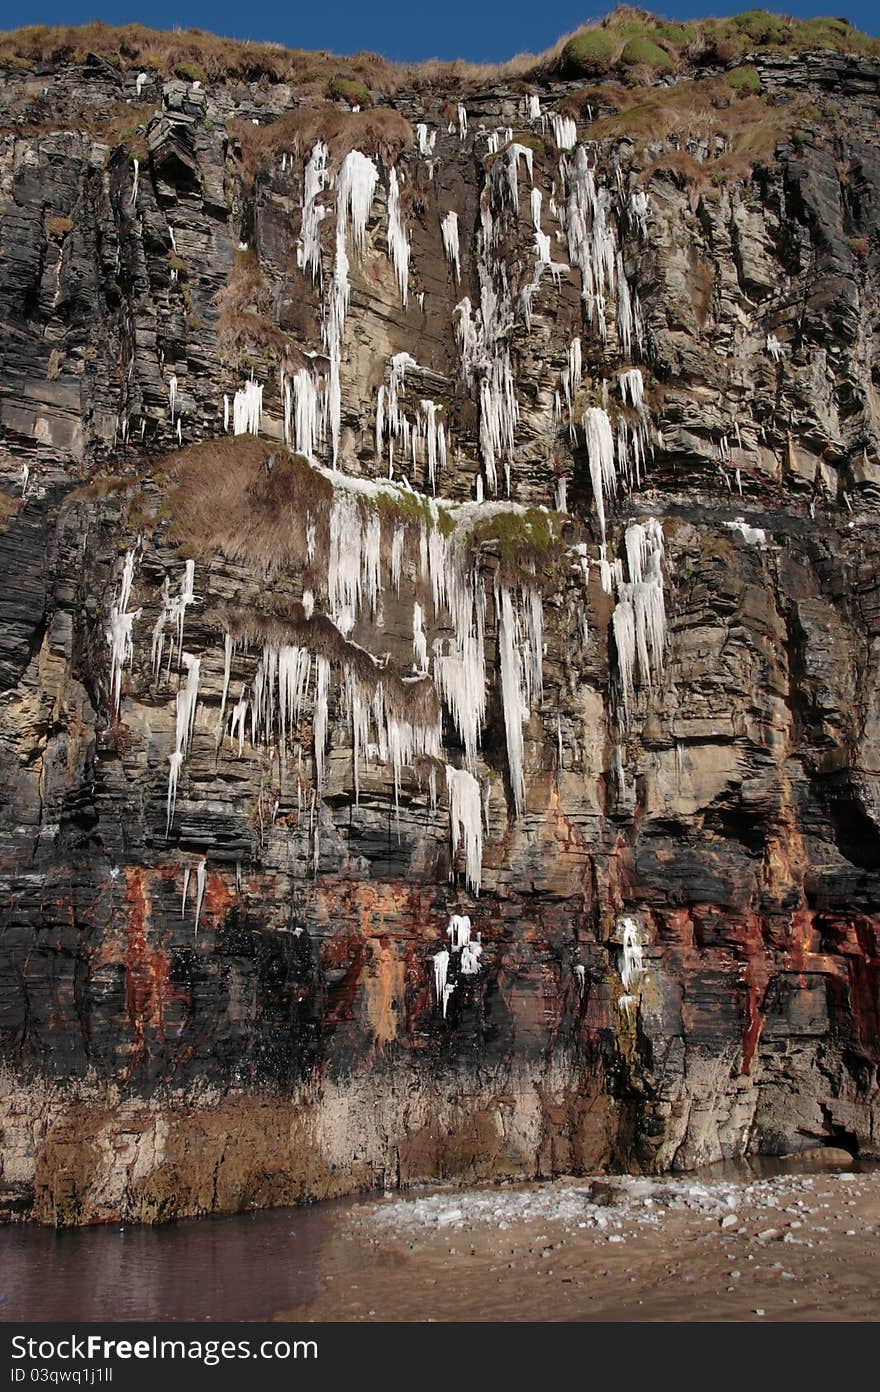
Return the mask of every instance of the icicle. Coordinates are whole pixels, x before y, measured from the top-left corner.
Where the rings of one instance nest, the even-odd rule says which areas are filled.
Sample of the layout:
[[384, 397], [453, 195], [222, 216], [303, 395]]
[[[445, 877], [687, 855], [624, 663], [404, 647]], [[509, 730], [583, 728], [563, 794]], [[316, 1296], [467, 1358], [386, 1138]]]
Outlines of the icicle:
[[514, 445], [515, 428], [519, 417], [509, 354], [506, 350], [495, 358], [488, 373], [480, 382], [480, 444], [488, 484], [493, 491], [497, 491], [497, 464], [503, 459], [508, 495], [510, 490], [510, 458]]
[[780, 361], [782, 354], [782, 345], [776, 334], [768, 334], [766, 340], [766, 350], [776, 364]]
[[396, 168], [391, 168], [389, 175], [388, 214], [388, 228], [387, 239], [389, 254], [394, 265], [403, 306], [407, 306], [410, 245], [401, 217], [398, 179]]
[[224, 433], [228, 433], [230, 425], [230, 400], [228, 394], [224, 394], [223, 400], [224, 406]]
[[420, 604], [415, 602], [413, 612], [413, 650], [414, 660], [413, 665], [418, 675], [428, 675], [428, 665], [427, 640], [423, 624], [423, 612]]
[[168, 382], [169, 404], [170, 416], [173, 423], [177, 394], [178, 381], [176, 375], [172, 374], [169, 378]]
[[464, 848], [466, 882], [475, 894], [479, 894], [481, 882], [482, 838], [482, 810], [479, 784], [474, 776], [465, 769], [458, 769], [446, 764], [446, 774], [449, 805], [452, 860], [454, 866], [459, 846]]
[[134, 207], [137, 199], [139, 184], [139, 174], [140, 162], [138, 158], [134, 156], [133, 161], [133, 179], [131, 196], [130, 201], [130, 207]]
[[318, 655], [315, 660], [315, 698], [313, 724], [314, 754], [316, 771], [315, 780], [318, 790], [323, 786], [328, 720], [328, 701], [330, 670], [329, 659]]
[[419, 152], [423, 156], [427, 159], [433, 156], [437, 133], [436, 129], [429, 131], [426, 123], [420, 123], [416, 125], [416, 134]]
[[441, 221], [441, 231], [444, 250], [447, 259], [454, 270], [456, 285], [460, 280], [460, 258], [458, 213], [454, 210], [449, 210]]
[[510, 592], [505, 586], [496, 589], [496, 602], [498, 621], [498, 644], [500, 660], [502, 700], [504, 715], [510, 784], [514, 802], [514, 812], [517, 817], [522, 815], [525, 799], [523, 730], [522, 726], [529, 713], [525, 698], [526, 677], [523, 668], [520, 635]]
[[312, 459], [316, 453], [316, 447], [323, 439], [323, 415], [318, 388], [311, 372], [301, 367], [293, 377], [292, 388], [294, 439], [296, 452]]
[[220, 711], [217, 728], [216, 742], [219, 747], [223, 735], [231, 669], [231, 663], [235, 647], [235, 643], [228, 631], [224, 637], [224, 672]]
[[574, 119], [569, 116], [551, 113], [551, 123], [555, 142], [558, 148], [566, 151], [572, 149], [577, 141], [577, 128]]
[[185, 920], [186, 910], [186, 905], [191, 875], [191, 866], [185, 866], [184, 871], [181, 910], [181, 918]]
[[468, 120], [466, 108], [460, 101], [457, 108], [457, 116], [460, 139], [462, 140], [466, 137], [468, 128]]
[[612, 492], [616, 486], [616, 468], [613, 435], [607, 413], [603, 408], [591, 407], [586, 410], [583, 421], [586, 438], [591, 478], [603, 544], [606, 536], [606, 518], [604, 500], [606, 493]]
[[583, 996], [585, 989], [585, 968], [583, 964], [575, 964], [573, 969], [577, 980], [579, 996]]
[[531, 93], [527, 97], [527, 112], [528, 118], [532, 121], [537, 121], [541, 119], [541, 110], [539, 94]]
[[202, 906], [206, 883], [206, 858], [203, 857], [198, 864], [196, 872], [197, 887], [194, 934], [197, 937]]
[[238, 435], [246, 433], [259, 434], [262, 412], [263, 386], [250, 379], [241, 390], [236, 391], [233, 404], [233, 434]]
[[554, 504], [556, 511], [563, 513], [567, 513], [567, 479], [563, 476], [557, 477], [554, 499]]
[[620, 925], [622, 932], [622, 963], [620, 973], [621, 981], [626, 992], [629, 993], [630, 987], [637, 983], [644, 971], [643, 955], [638, 928], [633, 919], [627, 917], [622, 920]]
[[133, 622], [142, 615], [142, 608], [132, 611], [127, 609], [130, 598], [134, 569], [136, 547], [126, 553], [117, 603], [111, 607], [110, 616], [105, 628], [105, 632], [111, 655], [110, 685], [112, 706], [115, 717], [119, 716], [121, 701], [123, 671], [126, 665], [131, 666], [133, 659]]
[[147, 72], [141, 72], [137, 75], [136, 82], [136, 96], [140, 98], [143, 88], [149, 80]]
[[169, 757], [170, 764], [166, 832], [166, 839], [173, 819], [180, 771], [192, 737], [199, 687], [201, 661], [190, 653], [182, 653], [182, 664], [187, 674], [185, 683], [178, 691], [176, 699], [176, 721], [175, 750]]
[[336, 253], [328, 316], [324, 328], [324, 336], [330, 362], [330, 375], [328, 399], [333, 465], [337, 463], [341, 422], [341, 399], [340, 368], [345, 320], [348, 306], [350, 288], [348, 276], [349, 266], [346, 237], [346, 226], [350, 221], [356, 253], [363, 251], [367, 223], [378, 178], [378, 171], [373, 161], [357, 150], [352, 150], [345, 158], [337, 176]]
[[450, 954], [446, 948], [442, 948], [433, 958], [435, 990], [436, 990], [438, 1008], [442, 1009], [443, 1017], [446, 1018], [446, 1010], [449, 996], [447, 982]]
[[626, 404], [628, 398], [633, 407], [641, 409], [644, 403], [644, 391], [643, 376], [641, 370], [637, 368], [632, 368], [620, 374], [618, 380], [622, 401]]
[[303, 191], [301, 232], [297, 250], [297, 263], [306, 275], [310, 273], [313, 281], [320, 275], [321, 263], [320, 225], [327, 211], [324, 206], [316, 203], [317, 196], [326, 188], [328, 179], [327, 167], [329, 152], [327, 145], [319, 140], [313, 147], [310, 158], [305, 169]]

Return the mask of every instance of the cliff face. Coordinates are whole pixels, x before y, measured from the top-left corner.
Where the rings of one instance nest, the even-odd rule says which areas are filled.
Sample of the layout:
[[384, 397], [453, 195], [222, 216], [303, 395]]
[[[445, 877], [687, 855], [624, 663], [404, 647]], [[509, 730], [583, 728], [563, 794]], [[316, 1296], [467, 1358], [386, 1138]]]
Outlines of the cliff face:
[[865, 60], [812, 54], [754, 62], [760, 92], [742, 96], [719, 75], [616, 102], [613, 87], [586, 96], [570, 84], [448, 92], [403, 89], [371, 111], [309, 106], [289, 86], [203, 85], [120, 71], [102, 61], [6, 74], [0, 92], [0, 612], [2, 822], [0, 1179], [11, 1209], [56, 1222], [163, 1217], [430, 1178], [547, 1174], [609, 1165], [652, 1170], [830, 1141], [877, 1154], [880, 861], [880, 543], [880, 416], [876, 364], [880, 171], [874, 126], [880, 71]]

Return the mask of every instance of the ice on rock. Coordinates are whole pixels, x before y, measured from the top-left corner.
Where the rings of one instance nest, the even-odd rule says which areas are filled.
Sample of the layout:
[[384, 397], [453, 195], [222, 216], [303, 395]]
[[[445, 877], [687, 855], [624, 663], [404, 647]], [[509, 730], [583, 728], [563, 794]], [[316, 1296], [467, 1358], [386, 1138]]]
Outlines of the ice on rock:
[[448, 999], [447, 990], [447, 977], [450, 959], [450, 952], [445, 948], [441, 948], [433, 957], [434, 980], [438, 1006], [442, 1011], [445, 1019]]
[[449, 937], [451, 950], [457, 952], [470, 943], [472, 928], [471, 920], [469, 915], [452, 914], [447, 930], [447, 936]]
[[259, 435], [262, 413], [263, 386], [251, 379], [240, 389], [236, 391], [233, 402], [233, 434], [238, 435], [248, 433]]
[[482, 806], [479, 782], [467, 769], [457, 769], [447, 764], [446, 772], [449, 807], [452, 858], [454, 866], [459, 847], [463, 845], [464, 853], [466, 882], [475, 894], [479, 894], [481, 882], [482, 840]]
[[523, 661], [523, 649], [519, 624], [509, 589], [500, 585], [496, 591], [502, 703], [503, 707], [510, 782], [516, 817], [522, 816], [525, 799], [523, 725], [529, 714], [526, 694], [527, 668]]
[[584, 414], [583, 425], [585, 431], [590, 473], [602, 541], [605, 542], [606, 527], [605, 498], [615, 491], [617, 480], [614, 440], [607, 411], [600, 407], [588, 407]]
[[173, 374], [169, 377], [168, 384], [169, 406], [170, 416], [173, 423], [175, 412], [175, 408], [177, 400], [178, 381], [177, 376]]
[[622, 951], [622, 959], [620, 971], [621, 981], [626, 992], [638, 983], [644, 972], [643, 952], [639, 929], [634, 919], [630, 917], [623, 917], [618, 924], [621, 933]]
[[174, 814], [180, 772], [192, 737], [199, 689], [201, 660], [186, 651], [182, 656], [182, 664], [187, 676], [176, 697], [175, 749], [169, 757], [169, 780], [167, 807], [166, 838], [169, 833]]
[[632, 368], [620, 374], [618, 379], [621, 396], [624, 403], [628, 401], [634, 408], [641, 409], [644, 403], [644, 389], [643, 376], [641, 370], [637, 368]]
[[435, 128], [429, 131], [427, 124], [419, 122], [416, 126], [416, 135], [419, 152], [426, 158], [430, 159], [433, 155], [436, 141], [437, 132]]
[[303, 190], [301, 231], [297, 249], [297, 259], [299, 267], [314, 280], [320, 277], [321, 261], [320, 225], [328, 210], [316, 201], [327, 186], [329, 150], [324, 142], [319, 141], [314, 145], [305, 169]]
[[292, 389], [288, 388], [286, 418], [293, 423], [293, 438], [295, 451], [309, 458], [316, 456], [318, 446], [323, 443], [325, 430], [325, 414], [323, 396], [313, 373], [305, 368], [300, 368], [292, 379]]
[[488, 372], [480, 383], [480, 421], [479, 434], [481, 450], [488, 484], [492, 492], [497, 491], [497, 470], [499, 462], [504, 464], [507, 494], [510, 490], [510, 460], [514, 444], [515, 430], [519, 415], [509, 354], [506, 350], [494, 359]]
[[766, 352], [770, 355], [774, 362], [779, 362], [782, 355], [782, 345], [776, 334], [769, 334], [766, 338]]
[[577, 128], [574, 119], [569, 116], [552, 113], [551, 121], [555, 143], [559, 149], [567, 151], [572, 149], [577, 141]]
[[766, 530], [759, 528], [755, 528], [746, 523], [743, 518], [738, 518], [734, 521], [724, 522], [725, 528], [739, 533], [747, 544], [754, 545], [761, 547], [765, 546], [767, 541]]
[[[153, 630], [151, 650], [151, 663], [155, 680], [159, 681], [165, 642], [165, 628], [173, 624], [176, 628], [178, 654], [182, 653], [185, 614], [187, 608], [194, 600], [194, 585], [195, 563], [190, 559], [186, 562], [178, 596], [171, 598], [168, 577], [164, 579], [162, 592], [163, 606]], [[169, 655], [169, 671], [174, 650], [173, 640]]]
[[133, 581], [136, 547], [126, 553], [117, 601], [111, 608], [110, 615], [105, 631], [111, 657], [110, 684], [113, 713], [118, 719], [121, 703], [123, 668], [131, 665], [133, 658], [133, 622], [142, 615], [142, 607], [132, 611], [128, 609]]
[[343, 161], [336, 179], [337, 196], [335, 260], [328, 315], [324, 327], [324, 339], [330, 361], [330, 379], [328, 391], [328, 404], [333, 464], [337, 462], [341, 422], [341, 396], [340, 369], [344, 331], [350, 293], [349, 274], [350, 265], [347, 248], [347, 228], [350, 224], [355, 250], [360, 255], [363, 250], [367, 223], [378, 179], [378, 171], [374, 162], [358, 150], [352, 150]]
[[206, 868], [206, 859], [203, 857], [198, 864], [196, 872], [197, 886], [194, 931], [194, 936], [197, 937], [206, 884], [207, 873]]
[[408, 295], [408, 281], [410, 254], [410, 243], [401, 216], [398, 176], [396, 169], [392, 168], [389, 173], [388, 212], [388, 228], [387, 239], [389, 255], [394, 266], [402, 303], [406, 308]]
[[423, 613], [422, 606], [415, 602], [413, 612], [413, 665], [418, 675], [427, 675], [429, 668], [427, 641], [423, 623]]
[[139, 99], [144, 87], [149, 80], [147, 72], [141, 72], [137, 74], [136, 83], [136, 94]]
[[663, 668], [666, 634], [666, 620], [662, 565], [664, 549], [662, 527], [651, 517], [645, 524], [630, 523], [625, 536], [629, 582], [624, 582], [616, 562], [613, 574], [617, 589], [617, 601], [612, 617], [618, 668], [618, 683], [624, 718], [628, 715], [636, 668], [643, 684], [650, 685]]
[[462, 103], [458, 103], [457, 110], [457, 119], [460, 138], [462, 141], [466, 137], [468, 128], [468, 120], [466, 108]]
[[451, 210], [444, 215], [441, 221], [441, 234], [445, 255], [454, 272], [456, 284], [460, 281], [460, 256], [458, 215], [455, 210]]

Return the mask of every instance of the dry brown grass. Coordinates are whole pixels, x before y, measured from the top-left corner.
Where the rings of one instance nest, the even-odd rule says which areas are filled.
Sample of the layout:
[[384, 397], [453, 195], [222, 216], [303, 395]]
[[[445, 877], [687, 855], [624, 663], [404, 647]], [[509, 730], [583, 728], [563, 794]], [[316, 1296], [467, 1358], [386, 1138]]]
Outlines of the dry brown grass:
[[234, 120], [229, 123], [229, 133], [241, 146], [241, 170], [244, 181], [251, 185], [260, 165], [266, 160], [286, 152], [310, 150], [319, 139], [326, 142], [336, 164], [354, 149], [379, 156], [388, 166], [394, 162], [401, 150], [411, 148], [414, 136], [410, 122], [397, 110], [387, 107], [351, 112], [327, 104], [316, 107], [300, 107], [263, 126], [255, 126], [249, 121]]
[[[840, 19], [792, 19], [752, 9], [737, 16], [672, 23], [638, 8], [620, 6], [606, 17], [564, 35], [540, 55], [522, 54], [492, 65], [432, 59], [418, 64], [395, 64], [371, 52], [341, 58], [327, 52], [286, 49], [282, 45], [235, 40], [193, 29], [172, 32], [152, 30], [137, 24], [115, 28], [98, 22], [76, 27], [35, 25], [0, 35], [0, 64], [13, 69], [31, 69], [36, 62], [83, 63], [91, 52], [123, 70], [142, 69], [204, 81], [238, 80], [287, 83], [312, 96], [324, 95], [331, 82], [363, 84], [373, 92], [389, 96], [403, 87], [465, 93], [491, 82], [538, 82], [562, 75], [611, 71], [623, 82], [641, 81], [646, 71], [669, 67], [684, 73], [707, 63], [732, 62], [750, 51], [802, 52], [821, 48], [878, 58], [880, 40], [870, 38]], [[648, 63], [637, 61], [643, 49]]]
[[163, 493], [174, 540], [191, 555], [204, 557], [219, 551], [233, 561], [245, 562], [266, 575], [305, 568], [306, 531], [310, 517], [318, 527], [317, 549], [326, 555], [328, 518], [333, 492], [330, 482], [304, 459], [248, 434], [209, 441], [169, 455], [155, 465], [155, 475]]
[[[665, 170], [686, 183], [704, 186], [745, 177], [756, 164], [771, 159], [777, 145], [800, 124], [810, 100], [806, 95], [784, 104], [774, 104], [765, 96], [746, 91], [738, 94], [723, 77], [683, 81], [670, 88], [593, 88], [568, 98], [568, 109], [581, 109], [585, 100], [595, 107], [614, 105], [616, 110], [591, 122], [589, 136], [598, 141], [627, 138], [641, 154], [660, 141], [669, 147], [644, 169], [643, 178]], [[687, 144], [708, 141], [711, 147], [719, 137], [724, 143], [724, 151], [701, 162], [688, 153]]]

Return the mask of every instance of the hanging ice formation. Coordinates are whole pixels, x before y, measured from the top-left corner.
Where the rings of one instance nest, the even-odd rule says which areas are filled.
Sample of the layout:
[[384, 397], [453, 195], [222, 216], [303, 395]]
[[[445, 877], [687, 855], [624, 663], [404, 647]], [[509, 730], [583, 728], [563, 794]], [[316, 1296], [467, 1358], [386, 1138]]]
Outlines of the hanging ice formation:
[[375, 163], [358, 150], [352, 150], [345, 157], [336, 178], [337, 201], [335, 261], [328, 314], [324, 326], [324, 339], [330, 361], [330, 379], [328, 393], [328, 404], [333, 464], [337, 462], [341, 421], [341, 396], [340, 369], [344, 331], [350, 288], [346, 228], [350, 224], [356, 253], [360, 256], [364, 247], [366, 227], [378, 178], [378, 172]]
[[308, 458], [313, 458], [324, 443], [326, 431], [326, 398], [314, 373], [306, 368], [300, 368], [290, 381], [285, 381], [284, 406], [285, 438], [287, 443], [293, 442], [294, 449]]
[[206, 859], [203, 857], [198, 864], [196, 872], [197, 882], [196, 905], [195, 913], [194, 936], [197, 936], [206, 883]]
[[551, 121], [555, 143], [559, 149], [567, 151], [573, 148], [577, 141], [577, 128], [574, 119], [569, 116], [552, 113]]
[[618, 927], [620, 931], [622, 947], [620, 969], [620, 978], [625, 991], [618, 999], [618, 1005], [624, 1012], [630, 1022], [634, 1019], [638, 1004], [637, 987], [644, 973], [643, 950], [638, 926], [632, 918], [626, 917], [619, 921]]
[[766, 352], [770, 355], [774, 362], [779, 362], [782, 354], [782, 346], [780, 341], [775, 334], [768, 334], [766, 340]]
[[297, 248], [297, 261], [304, 274], [310, 274], [312, 280], [319, 279], [321, 271], [320, 225], [328, 210], [316, 201], [327, 186], [328, 180], [327, 168], [329, 153], [327, 145], [319, 140], [313, 147], [310, 158], [305, 167], [303, 191], [301, 232]]
[[126, 665], [130, 666], [133, 659], [133, 622], [142, 615], [141, 607], [132, 611], [128, 609], [133, 581], [136, 547], [126, 553], [118, 598], [115, 605], [111, 607], [109, 620], [105, 630], [111, 656], [110, 682], [111, 700], [114, 716], [118, 718], [120, 709], [123, 671]]
[[460, 137], [463, 141], [467, 134], [468, 126], [468, 120], [466, 108], [462, 103], [458, 103], [457, 114], [458, 125]]
[[174, 814], [180, 773], [192, 736], [198, 697], [201, 660], [189, 653], [182, 653], [182, 665], [187, 675], [176, 696], [176, 727], [174, 752], [169, 756], [169, 777], [167, 804], [166, 839], [169, 833]]
[[233, 434], [238, 435], [246, 433], [259, 434], [262, 412], [263, 386], [251, 379], [240, 389], [236, 391], [233, 403]]
[[447, 259], [454, 270], [456, 285], [460, 279], [460, 261], [458, 213], [454, 210], [449, 210], [441, 220], [441, 232], [444, 250]]
[[543, 647], [541, 602], [536, 590], [526, 591], [522, 624], [516, 609], [509, 589], [500, 585], [496, 590], [499, 660], [509, 773], [515, 816], [522, 816], [525, 800], [523, 722], [529, 718], [532, 695], [540, 699], [541, 692]]
[[454, 984], [448, 983], [447, 978], [450, 959], [450, 952], [445, 948], [441, 948], [433, 957], [435, 988], [438, 1008], [442, 1010], [443, 1018], [446, 1018], [449, 997], [454, 989]]
[[466, 882], [475, 894], [479, 894], [481, 882], [482, 838], [482, 804], [479, 784], [474, 776], [465, 769], [457, 769], [447, 764], [446, 772], [449, 807], [451, 844], [453, 868], [460, 845], [464, 848], [465, 871]]
[[641, 685], [651, 685], [663, 668], [666, 631], [666, 621], [662, 566], [664, 548], [662, 528], [655, 518], [650, 518], [643, 524], [633, 522], [626, 528], [625, 541], [629, 581], [622, 581], [622, 568], [616, 563], [614, 573], [618, 598], [611, 618], [617, 653], [619, 689], [624, 718], [627, 719], [637, 669]]
[[[159, 680], [165, 641], [165, 628], [172, 624], [176, 626], [178, 657], [182, 652], [184, 621], [187, 607], [194, 601], [194, 583], [195, 563], [191, 559], [186, 561], [178, 596], [171, 597], [168, 576], [164, 578], [162, 592], [163, 606], [153, 630], [151, 650], [151, 664], [155, 681]], [[173, 640], [169, 655], [169, 671], [174, 649]]]
[[388, 212], [388, 226], [387, 239], [389, 255], [395, 268], [402, 304], [406, 308], [408, 293], [408, 278], [410, 254], [410, 243], [401, 217], [398, 178], [396, 169], [392, 168], [389, 173]]
[[729, 521], [722, 523], [727, 529], [738, 532], [746, 543], [762, 547], [766, 544], [767, 538], [765, 529], [750, 527], [743, 518], [738, 518], [734, 521]]
[[[560, 166], [567, 193], [559, 211], [568, 244], [570, 262], [581, 271], [583, 296], [589, 321], [594, 323], [601, 340], [607, 337], [607, 299], [616, 296], [619, 340], [622, 356], [629, 356], [633, 340], [641, 348], [643, 340], [642, 318], [637, 298], [630, 289], [617, 243], [612, 216], [614, 204], [610, 189], [598, 182], [583, 145], [577, 144], [569, 155], [561, 157]], [[624, 198], [618, 208], [618, 216], [628, 216], [632, 201]], [[647, 206], [638, 203], [638, 218], [641, 226], [647, 214]]]

